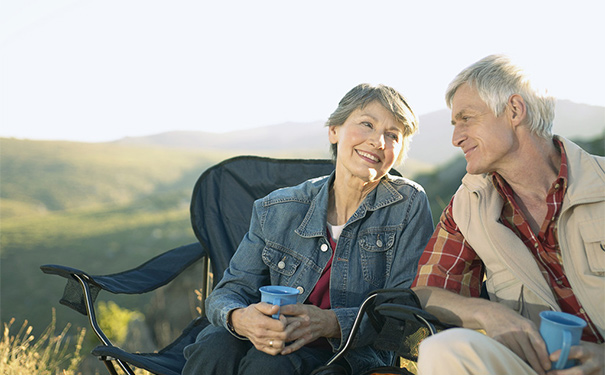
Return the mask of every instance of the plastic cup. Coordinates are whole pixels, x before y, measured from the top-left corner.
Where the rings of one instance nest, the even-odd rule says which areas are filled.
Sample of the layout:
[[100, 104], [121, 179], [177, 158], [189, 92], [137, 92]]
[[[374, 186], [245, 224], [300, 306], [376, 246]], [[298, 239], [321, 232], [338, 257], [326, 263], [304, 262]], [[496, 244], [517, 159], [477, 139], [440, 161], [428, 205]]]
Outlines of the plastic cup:
[[561, 348], [561, 354], [558, 361], [553, 363], [553, 369], [557, 370], [569, 368], [577, 365], [577, 360], [568, 360], [569, 353], [571, 346], [578, 345], [584, 328], [588, 324], [583, 319], [568, 313], [552, 311], [544, 311], [540, 313], [541, 320], [540, 329], [540, 333], [546, 344], [549, 355]]
[[261, 302], [265, 302], [271, 304], [280, 306], [280, 308], [277, 313], [272, 315], [273, 318], [278, 319], [280, 314], [281, 306], [290, 304], [296, 304], [299, 290], [295, 288], [283, 286], [264, 286], [259, 288], [261, 295]]

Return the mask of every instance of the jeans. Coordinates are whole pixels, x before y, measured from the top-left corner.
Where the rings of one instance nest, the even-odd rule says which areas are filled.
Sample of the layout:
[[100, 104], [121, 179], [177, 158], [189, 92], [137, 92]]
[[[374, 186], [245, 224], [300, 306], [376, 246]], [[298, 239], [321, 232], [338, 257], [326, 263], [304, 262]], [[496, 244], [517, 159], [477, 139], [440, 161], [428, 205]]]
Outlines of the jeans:
[[196, 342], [184, 348], [184, 354], [187, 361], [183, 370], [182, 375], [205, 375], [210, 374], [231, 375], [308, 375], [315, 369], [325, 364], [333, 354], [331, 351], [304, 347], [290, 354], [272, 356], [256, 349], [250, 341], [236, 338], [224, 328], [210, 325], [199, 334]]

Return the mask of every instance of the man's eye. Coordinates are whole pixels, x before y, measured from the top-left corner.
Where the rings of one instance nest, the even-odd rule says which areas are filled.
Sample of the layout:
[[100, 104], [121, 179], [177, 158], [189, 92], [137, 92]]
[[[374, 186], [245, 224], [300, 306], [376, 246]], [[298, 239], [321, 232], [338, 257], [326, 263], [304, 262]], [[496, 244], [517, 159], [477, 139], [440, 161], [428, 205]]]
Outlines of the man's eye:
[[362, 122], [362, 125], [367, 126], [365, 127], [373, 128], [373, 125], [371, 123], [367, 122]]

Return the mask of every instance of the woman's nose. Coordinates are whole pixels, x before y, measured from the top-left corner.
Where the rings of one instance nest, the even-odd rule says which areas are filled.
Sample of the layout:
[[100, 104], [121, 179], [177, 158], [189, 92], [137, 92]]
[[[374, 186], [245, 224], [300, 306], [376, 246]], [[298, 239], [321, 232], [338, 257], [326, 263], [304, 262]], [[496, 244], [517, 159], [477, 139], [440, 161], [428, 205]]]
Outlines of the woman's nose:
[[380, 133], [375, 133], [372, 138], [371, 141], [372, 145], [377, 148], [380, 149], [384, 149], [385, 145], [385, 139], [384, 134]]

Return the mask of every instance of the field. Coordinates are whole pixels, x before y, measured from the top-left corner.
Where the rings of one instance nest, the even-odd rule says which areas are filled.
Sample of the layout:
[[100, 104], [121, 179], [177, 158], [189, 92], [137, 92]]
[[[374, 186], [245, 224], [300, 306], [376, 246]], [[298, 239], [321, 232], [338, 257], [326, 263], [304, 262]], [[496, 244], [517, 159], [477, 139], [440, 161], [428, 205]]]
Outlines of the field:
[[[236, 154], [235, 152], [205, 153], [201, 151], [114, 144], [89, 144], [70, 142], [48, 142], [1, 139], [0, 144], [0, 234], [0, 321], [5, 324], [15, 318], [14, 327], [20, 327], [26, 319], [33, 328], [32, 335], [39, 337], [52, 321], [51, 309], [56, 308], [56, 328], [61, 329], [71, 322], [74, 336], [79, 327], [87, 327], [86, 318], [58, 304], [64, 285], [64, 279], [43, 274], [38, 267], [44, 264], [60, 264], [82, 269], [92, 274], [101, 274], [117, 272], [133, 267], [166, 250], [196, 241], [189, 222], [189, 200], [195, 181], [207, 167]], [[144, 296], [108, 296], [101, 293], [99, 300], [115, 300], [120, 308], [146, 314], [146, 324], [158, 346], [167, 343], [196, 313], [196, 300], [194, 290], [199, 282], [197, 269], [191, 269], [175, 284]], [[457, 158], [437, 167], [434, 172], [413, 176], [427, 190], [435, 221], [457, 187], [464, 172], [464, 159]], [[582, 142], [582, 146], [596, 154], [604, 155], [605, 142], [602, 136], [590, 141]], [[87, 338], [84, 344], [86, 353], [93, 340]]]

